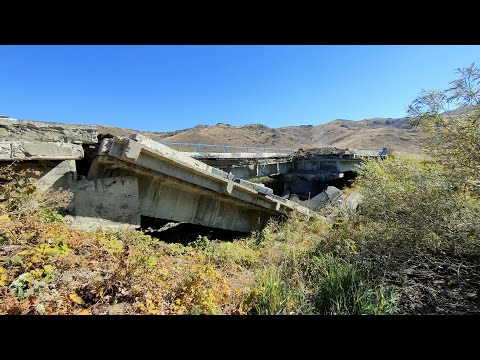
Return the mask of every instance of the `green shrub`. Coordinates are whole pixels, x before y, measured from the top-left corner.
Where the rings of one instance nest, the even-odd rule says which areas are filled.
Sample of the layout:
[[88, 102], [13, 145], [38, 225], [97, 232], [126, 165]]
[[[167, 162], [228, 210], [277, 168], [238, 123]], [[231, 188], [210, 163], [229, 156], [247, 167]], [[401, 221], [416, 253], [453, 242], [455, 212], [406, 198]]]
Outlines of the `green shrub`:
[[49, 208], [45, 208], [47, 209], [42, 209], [38, 214], [41, 220], [45, 222], [50, 223], [57, 221], [61, 221], [64, 217], [60, 214], [59, 214], [57, 210]]
[[241, 240], [230, 242], [216, 241], [208, 239], [206, 236], [199, 236], [196, 241], [189, 243], [188, 245], [204, 251], [207, 255], [209, 259], [219, 266], [226, 265], [228, 266], [237, 265], [241, 267], [249, 267], [258, 261], [258, 251], [251, 248], [245, 240]]
[[480, 212], [480, 202], [450, 180], [441, 164], [405, 157], [380, 161], [371, 161], [366, 163], [354, 184], [364, 196], [359, 213], [350, 219], [348, 226], [353, 227], [356, 234], [356, 240], [371, 251], [391, 254], [406, 255], [419, 251], [447, 251], [451, 253], [479, 253], [480, 223], [478, 219]]
[[343, 315], [347, 314], [351, 315], [372, 314], [378, 315], [394, 313], [399, 297], [397, 293], [390, 288], [386, 288], [382, 286], [375, 286], [372, 282], [371, 277], [367, 269], [353, 265], [331, 255], [328, 254], [321, 257], [314, 257], [310, 262], [308, 268], [308, 276], [313, 288], [311, 296], [311, 300], [314, 305], [316, 314]]
[[306, 295], [303, 287], [301, 283], [290, 282], [285, 279], [280, 268], [274, 267], [268, 267], [257, 274], [257, 285], [251, 292], [246, 299], [246, 307], [249, 308], [249, 314], [264, 315], [284, 315], [303, 314], [308, 312], [308, 304]]

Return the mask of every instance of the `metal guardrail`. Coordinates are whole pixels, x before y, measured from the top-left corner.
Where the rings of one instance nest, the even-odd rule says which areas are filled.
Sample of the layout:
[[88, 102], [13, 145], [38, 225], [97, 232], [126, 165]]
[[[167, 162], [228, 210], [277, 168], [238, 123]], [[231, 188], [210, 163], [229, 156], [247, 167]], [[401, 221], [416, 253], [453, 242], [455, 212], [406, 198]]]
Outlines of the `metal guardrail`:
[[281, 153], [292, 154], [296, 151], [295, 149], [275, 148], [269, 148], [263, 147], [263, 148], [247, 146], [233, 146], [210, 144], [187, 143], [181, 142], [159, 142], [175, 150], [183, 152], [214, 153], [224, 153], [247, 152], [268, 152]]

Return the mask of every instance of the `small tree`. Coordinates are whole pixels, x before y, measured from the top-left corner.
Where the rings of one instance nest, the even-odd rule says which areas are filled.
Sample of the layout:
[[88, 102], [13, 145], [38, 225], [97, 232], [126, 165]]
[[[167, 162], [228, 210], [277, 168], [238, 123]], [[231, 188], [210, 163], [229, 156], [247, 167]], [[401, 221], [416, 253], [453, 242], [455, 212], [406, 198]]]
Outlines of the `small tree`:
[[475, 193], [480, 194], [480, 70], [473, 64], [469, 67], [455, 69], [459, 77], [450, 83], [451, 87], [445, 90], [423, 90], [407, 109], [408, 113], [412, 118], [412, 125], [420, 127], [424, 134], [422, 142], [428, 154], [441, 163], [448, 171], [448, 176], [460, 185], [466, 185], [467, 189], [472, 189]]

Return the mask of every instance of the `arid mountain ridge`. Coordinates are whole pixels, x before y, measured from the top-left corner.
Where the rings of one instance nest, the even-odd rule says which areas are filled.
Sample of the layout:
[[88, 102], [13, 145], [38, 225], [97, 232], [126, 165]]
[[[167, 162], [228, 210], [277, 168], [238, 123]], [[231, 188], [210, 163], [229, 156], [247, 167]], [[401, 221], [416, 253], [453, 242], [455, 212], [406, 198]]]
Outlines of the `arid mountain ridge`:
[[374, 150], [386, 147], [405, 153], [421, 153], [418, 138], [418, 130], [409, 127], [410, 118], [373, 118], [359, 121], [339, 119], [318, 125], [306, 125], [271, 128], [261, 124], [252, 124], [241, 126], [237, 126], [221, 123], [212, 126], [204, 125], [198, 125], [194, 127], [170, 132], [147, 132], [102, 125], [98, 125], [99, 133], [106, 133], [127, 136], [133, 133], [141, 133], [155, 140], [165, 142], [185, 142], [192, 143], [279, 148], [290, 148], [294, 149], [332, 146], [341, 148], [360, 149], [369, 149]]

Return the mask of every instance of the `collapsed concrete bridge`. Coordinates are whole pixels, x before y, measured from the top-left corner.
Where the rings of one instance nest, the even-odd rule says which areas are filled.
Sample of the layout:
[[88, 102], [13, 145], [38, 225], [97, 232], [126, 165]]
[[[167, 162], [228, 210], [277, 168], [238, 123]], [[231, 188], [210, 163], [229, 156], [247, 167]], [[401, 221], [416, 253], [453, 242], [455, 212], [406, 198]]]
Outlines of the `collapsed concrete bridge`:
[[6, 162], [21, 160], [28, 161], [28, 165], [41, 170], [40, 184], [43, 190], [62, 187], [73, 191], [75, 195], [71, 210], [77, 225], [91, 225], [139, 227], [143, 216], [172, 221], [192, 223], [222, 229], [245, 232], [261, 229], [272, 216], [286, 216], [294, 210], [311, 216], [310, 210], [293, 202], [274, 195], [271, 189], [239, 179], [226, 172], [208, 165], [187, 155], [180, 153], [139, 134], [126, 137], [111, 137], [98, 140], [95, 127], [6, 119], [0, 119], [0, 160]]
[[[293, 209], [309, 215], [310, 211], [302, 206], [273, 194], [271, 189], [245, 181], [235, 182], [232, 175], [180, 153], [139, 134], [126, 138], [116, 137], [102, 140], [99, 147], [98, 155], [94, 159], [87, 178], [83, 182], [87, 185], [100, 179], [128, 179], [128, 188], [138, 188], [139, 212], [142, 216], [185, 222], [229, 230], [246, 232], [263, 228], [270, 217], [282, 215], [287, 216]], [[94, 214], [103, 210], [96, 210], [91, 204]]]
[[[216, 153], [200, 151], [184, 153], [207, 164], [230, 173], [241, 179], [249, 179], [268, 176], [278, 180], [283, 186], [283, 190], [280, 190], [282, 197], [288, 197], [293, 194], [306, 197], [310, 194], [315, 195], [327, 186], [326, 182], [346, 177], [352, 178], [360, 165], [368, 158], [385, 158], [387, 149], [375, 150], [341, 149], [333, 147], [327, 147], [303, 150], [263, 148], [248, 147], [249, 152], [220, 152]], [[200, 150], [205, 149], [205, 145], [199, 144], [173, 143], [176, 147], [181, 145], [184, 149], [193, 146]], [[228, 148], [222, 145], [217, 145], [218, 148]], [[163, 143], [170, 146], [171, 143]]]
[[[139, 134], [133, 134], [129, 138], [97, 133], [96, 127], [92, 125], [78, 125], [20, 120], [0, 117], [0, 165], [14, 161], [22, 161], [20, 165], [40, 170], [39, 189], [43, 191], [61, 188], [72, 190], [75, 195], [69, 210], [75, 226], [140, 227], [144, 218], [188, 223], [228, 230], [243, 232], [261, 229], [272, 216], [287, 216], [294, 210], [310, 216], [315, 214], [301, 202], [288, 200], [290, 193], [301, 194], [308, 191], [309, 195], [323, 190], [315, 187], [316, 182], [342, 177], [345, 172], [354, 171], [365, 156], [382, 156], [378, 152], [352, 151], [344, 149], [326, 148], [293, 152], [287, 149], [277, 152], [264, 148], [262, 152], [232, 153], [189, 153], [181, 152]], [[284, 189], [274, 194], [271, 188], [244, 180], [261, 176], [281, 177]]]

